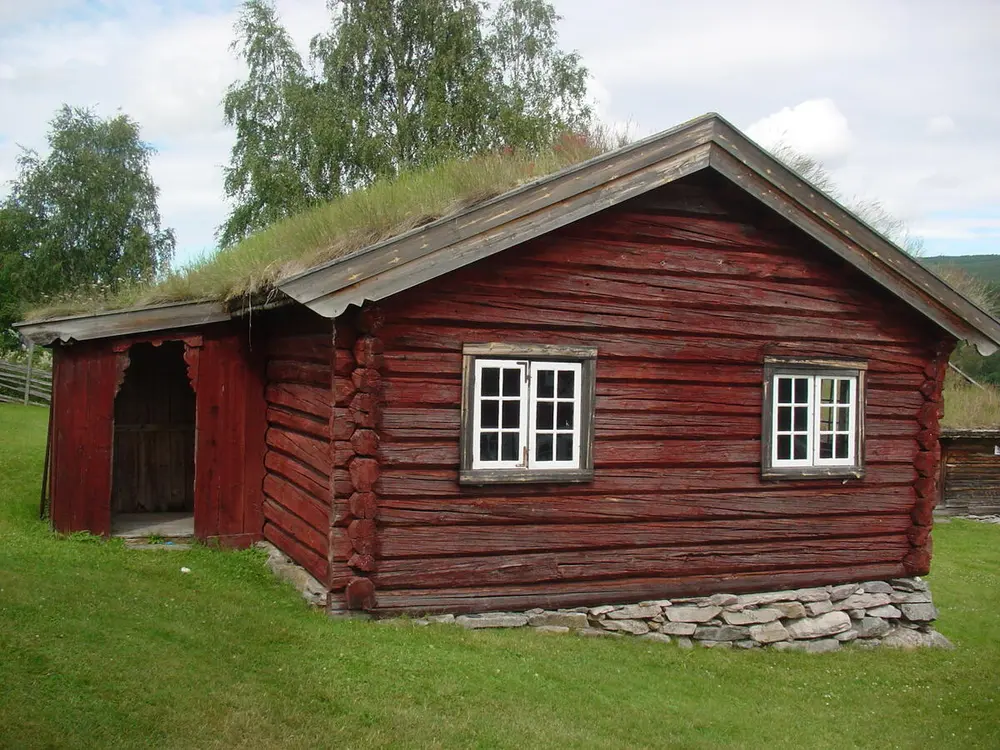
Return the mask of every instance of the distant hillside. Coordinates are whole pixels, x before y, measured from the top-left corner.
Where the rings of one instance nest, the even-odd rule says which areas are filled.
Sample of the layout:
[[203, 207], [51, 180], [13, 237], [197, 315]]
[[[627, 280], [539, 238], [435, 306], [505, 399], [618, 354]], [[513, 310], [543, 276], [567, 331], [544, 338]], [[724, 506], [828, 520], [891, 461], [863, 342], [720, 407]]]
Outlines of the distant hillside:
[[919, 260], [933, 269], [944, 266], [952, 266], [960, 268], [971, 275], [995, 284], [1000, 284], [1000, 255], [966, 255], [962, 256], [945, 256], [923, 257]]

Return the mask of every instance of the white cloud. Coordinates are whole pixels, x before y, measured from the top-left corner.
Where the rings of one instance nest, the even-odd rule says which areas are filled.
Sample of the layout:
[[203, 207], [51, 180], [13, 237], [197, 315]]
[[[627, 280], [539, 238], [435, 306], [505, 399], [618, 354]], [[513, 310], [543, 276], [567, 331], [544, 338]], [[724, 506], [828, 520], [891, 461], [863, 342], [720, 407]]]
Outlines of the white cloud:
[[925, 131], [928, 135], [937, 136], [948, 134], [956, 131], [956, 125], [954, 121], [950, 116], [944, 115], [939, 115], [928, 119]]
[[914, 233], [928, 239], [969, 240], [978, 240], [992, 238], [1000, 240], [1000, 218], [949, 216], [941, 216], [924, 220], [913, 227]]
[[853, 138], [847, 119], [831, 99], [814, 99], [790, 107], [786, 107], [753, 123], [745, 130], [748, 136], [767, 148], [782, 144], [828, 164], [846, 156], [852, 148]]

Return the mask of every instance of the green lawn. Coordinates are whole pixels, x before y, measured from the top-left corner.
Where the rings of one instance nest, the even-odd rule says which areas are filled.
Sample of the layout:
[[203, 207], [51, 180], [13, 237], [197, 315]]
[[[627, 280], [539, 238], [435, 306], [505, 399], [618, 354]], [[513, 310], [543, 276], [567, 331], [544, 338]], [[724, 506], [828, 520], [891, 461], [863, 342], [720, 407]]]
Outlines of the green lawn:
[[272, 580], [257, 552], [140, 552], [85, 537], [57, 538], [36, 517], [46, 415], [42, 409], [0, 405], [0, 747], [485, 747], [543, 747], [850, 748], [1000, 748], [1000, 527], [957, 521], [938, 529], [933, 591], [942, 613], [939, 628], [958, 645], [958, 650], [914, 653], [849, 651], [821, 656], [793, 653], [690, 651], [632, 640], [587, 639], [522, 632], [467, 632], [452, 626], [417, 627], [330, 620], [306, 608], [293, 590]]

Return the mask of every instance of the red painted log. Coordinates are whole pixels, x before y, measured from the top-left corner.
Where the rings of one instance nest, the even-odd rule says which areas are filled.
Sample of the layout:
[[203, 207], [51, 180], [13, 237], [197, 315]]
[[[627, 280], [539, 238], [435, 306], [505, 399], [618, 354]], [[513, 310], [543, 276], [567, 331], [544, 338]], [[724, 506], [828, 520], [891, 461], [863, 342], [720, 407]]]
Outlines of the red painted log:
[[309, 361], [329, 365], [332, 347], [330, 334], [308, 334], [304, 335], [278, 335], [266, 337], [266, 354], [273, 359], [287, 359], [303, 361]]
[[348, 467], [351, 483], [354, 489], [360, 492], [371, 492], [379, 478], [380, 473], [379, 464], [377, 460], [369, 458], [358, 458], [352, 459]]
[[325, 388], [329, 387], [331, 374], [329, 364], [296, 360], [272, 360], [267, 363], [266, 375], [269, 382], [285, 382], [312, 385]]
[[267, 423], [272, 427], [303, 433], [320, 440], [329, 440], [329, 422], [321, 420], [310, 414], [296, 411], [285, 407], [269, 406], [266, 410]]
[[299, 487], [313, 497], [319, 502], [328, 503], [329, 493], [328, 477], [319, 474], [314, 470], [291, 457], [274, 451], [268, 451], [265, 457], [265, 466], [269, 472], [276, 474]]
[[351, 494], [347, 504], [350, 514], [356, 518], [374, 520], [377, 516], [377, 498], [375, 494], [371, 492], [356, 492]]
[[921, 448], [925, 450], [932, 450], [939, 445], [939, 429], [922, 429], [917, 436], [917, 441]]
[[911, 545], [915, 547], [923, 547], [927, 542], [931, 532], [931, 527], [914, 525], [909, 530], [906, 534]]
[[375, 593], [375, 586], [369, 578], [363, 577], [354, 577], [347, 585], [345, 593], [347, 606], [353, 610], [369, 610], [374, 609], [377, 605]]
[[377, 568], [377, 563], [376, 558], [372, 555], [353, 553], [348, 561], [349, 566], [357, 571], [368, 573], [375, 571]]
[[927, 402], [923, 406], [919, 408], [917, 415], [917, 421], [922, 428], [930, 429], [934, 429], [938, 427], [939, 421], [944, 412], [940, 403]]
[[326, 580], [328, 572], [328, 564], [325, 556], [320, 555], [296, 539], [284, 532], [281, 528], [270, 522], [265, 522], [263, 530], [263, 536], [281, 550], [297, 563], [302, 566], [314, 577], [322, 583]]
[[357, 455], [364, 456], [376, 456], [379, 444], [379, 434], [373, 430], [363, 429], [358, 429], [351, 437], [350, 444]]
[[381, 339], [370, 336], [363, 336], [356, 341], [353, 350], [355, 361], [359, 367], [371, 368], [377, 370], [381, 368], [384, 360], [383, 354], [384, 350], [384, 345]]
[[930, 451], [922, 451], [917, 453], [914, 462], [914, 466], [919, 474], [924, 477], [936, 477], [939, 464], [939, 456]]
[[328, 421], [331, 413], [331, 398], [330, 389], [300, 384], [272, 383], [265, 389], [265, 397], [268, 403], [290, 408], [310, 414], [323, 421]]
[[263, 511], [265, 519], [279, 528], [289, 537], [308, 547], [314, 552], [326, 558], [328, 546], [327, 529], [320, 531], [273, 500], [267, 497], [263, 505]]
[[268, 429], [265, 436], [266, 444], [270, 447], [298, 461], [316, 473], [320, 479], [329, 476], [332, 465], [331, 447], [329, 443], [298, 433], [272, 428]]
[[362, 393], [358, 393], [351, 399], [349, 410], [349, 419], [359, 427], [373, 428], [378, 426], [381, 410], [377, 400], [372, 394]]
[[922, 576], [930, 573], [930, 564], [932, 556], [932, 537], [929, 537], [926, 544], [920, 547], [915, 547], [903, 558], [903, 564], [909, 576]]
[[348, 536], [351, 541], [354, 550], [361, 555], [374, 555], [376, 543], [376, 526], [374, 521], [366, 519], [359, 519], [351, 522], [348, 528]]
[[937, 491], [937, 482], [935, 477], [920, 477], [914, 484], [914, 491], [918, 498], [932, 498], [936, 497]]
[[356, 366], [356, 363], [352, 348], [345, 348], [345, 345], [338, 341], [338, 347], [335, 351], [334, 358], [334, 374], [344, 376], [350, 376]]
[[355, 370], [352, 375], [352, 381], [355, 388], [358, 392], [373, 393], [378, 393], [381, 388], [382, 379], [379, 371], [368, 367], [363, 367]]

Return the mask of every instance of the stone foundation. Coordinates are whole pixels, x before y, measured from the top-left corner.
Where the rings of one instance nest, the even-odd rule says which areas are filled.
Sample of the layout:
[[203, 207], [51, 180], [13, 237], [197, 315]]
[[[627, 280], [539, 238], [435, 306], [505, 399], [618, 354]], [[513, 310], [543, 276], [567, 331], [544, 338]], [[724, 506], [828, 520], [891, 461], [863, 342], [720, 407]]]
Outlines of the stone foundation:
[[699, 645], [712, 648], [768, 648], [816, 653], [836, 651], [848, 644], [857, 648], [892, 647], [908, 649], [920, 647], [953, 648], [949, 641], [931, 626], [937, 615], [927, 583], [917, 577], [753, 594], [715, 594], [710, 596], [557, 610], [534, 609], [524, 613], [498, 612], [470, 615], [439, 615], [415, 620], [415, 624], [454, 623], [470, 629], [530, 627], [545, 633], [576, 633], [582, 636], [633, 637], [663, 643], [675, 642], [684, 649]]

